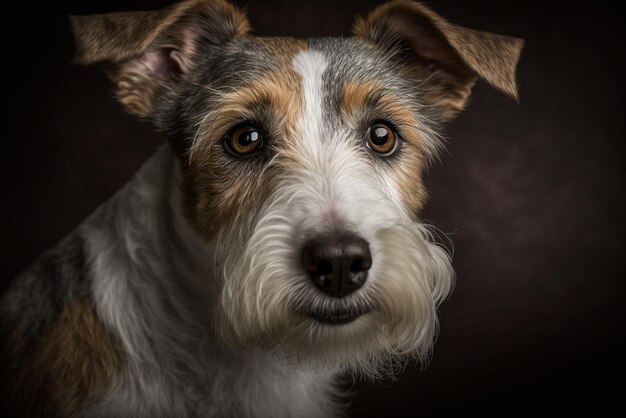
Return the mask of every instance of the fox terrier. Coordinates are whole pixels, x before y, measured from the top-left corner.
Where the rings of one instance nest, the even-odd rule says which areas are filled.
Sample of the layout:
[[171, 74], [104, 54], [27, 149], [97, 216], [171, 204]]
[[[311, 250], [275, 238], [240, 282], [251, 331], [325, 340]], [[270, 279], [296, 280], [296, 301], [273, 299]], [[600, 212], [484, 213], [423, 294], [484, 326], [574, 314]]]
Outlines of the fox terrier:
[[437, 307], [451, 291], [455, 279], [449, 256], [419, 216], [427, 196], [421, 176], [442, 145], [437, 130], [461, 110], [478, 78], [516, 98], [515, 69], [523, 43], [519, 39], [472, 30], [451, 24], [422, 4], [406, 0], [389, 1], [355, 22], [352, 37], [302, 39], [253, 37], [245, 14], [224, 0], [188, 0], [161, 10], [69, 17], [77, 46], [76, 62], [83, 64], [104, 63], [119, 101], [129, 113], [150, 121], [169, 141], [149, 159], [126, 186], [18, 277], [1, 301], [4, 387], [10, 413], [16, 416], [77, 417], [324, 417], [338, 414], [342, 407], [336, 396], [339, 375], [376, 378], [397, 372], [409, 360], [428, 361], [437, 331]]

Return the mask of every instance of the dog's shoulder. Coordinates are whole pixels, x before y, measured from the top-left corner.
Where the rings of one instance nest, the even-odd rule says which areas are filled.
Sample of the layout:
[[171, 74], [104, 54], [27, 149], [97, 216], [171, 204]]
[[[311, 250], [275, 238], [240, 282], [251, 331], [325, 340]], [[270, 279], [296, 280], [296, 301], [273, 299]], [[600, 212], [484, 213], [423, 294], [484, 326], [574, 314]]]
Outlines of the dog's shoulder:
[[85, 242], [78, 232], [74, 232], [44, 254], [15, 279], [8, 291], [2, 298], [0, 322], [0, 342], [2, 350], [2, 386], [4, 390], [3, 406], [11, 416], [73, 416], [86, 405], [93, 397], [106, 388], [119, 368], [120, 356], [115, 339], [99, 320], [93, 308], [88, 264], [86, 259]]
[[58, 244], [45, 252], [33, 263], [29, 266], [15, 279], [2, 299], [2, 311], [4, 321], [13, 324], [32, 339], [38, 336], [52, 323], [58, 318], [66, 303], [74, 299], [88, 299], [90, 295], [89, 275], [87, 266], [84, 240], [76, 230], [67, 236]]

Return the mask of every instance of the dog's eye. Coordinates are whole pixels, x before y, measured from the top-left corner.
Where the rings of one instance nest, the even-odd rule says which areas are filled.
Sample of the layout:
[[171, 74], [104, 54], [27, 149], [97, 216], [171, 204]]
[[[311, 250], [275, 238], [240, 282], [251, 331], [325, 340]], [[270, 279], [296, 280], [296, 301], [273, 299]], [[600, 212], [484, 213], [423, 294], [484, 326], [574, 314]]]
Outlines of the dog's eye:
[[228, 151], [238, 156], [247, 156], [259, 150], [263, 144], [263, 138], [261, 132], [257, 129], [251, 126], [240, 126], [229, 133], [224, 144]]
[[394, 130], [388, 125], [382, 122], [375, 122], [369, 129], [367, 133], [367, 146], [373, 151], [383, 156], [390, 156], [397, 148], [397, 137]]

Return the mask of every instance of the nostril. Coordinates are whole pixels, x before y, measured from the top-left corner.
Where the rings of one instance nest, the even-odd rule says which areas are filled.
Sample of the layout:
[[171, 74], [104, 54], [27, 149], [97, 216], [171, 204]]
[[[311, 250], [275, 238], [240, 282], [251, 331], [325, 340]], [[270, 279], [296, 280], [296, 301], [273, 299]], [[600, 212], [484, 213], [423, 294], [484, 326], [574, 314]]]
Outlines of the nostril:
[[332, 274], [333, 270], [333, 268], [332, 263], [326, 260], [322, 260], [317, 263], [316, 270], [313, 272], [319, 275], [328, 275]]
[[321, 289], [327, 289], [331, 288], [334, 284], [333, 282], [328, 275], [313, 275], [312, 278], [316, 286]]
[[351, 264], [349, 270], [352, 273], [356, 273], [364, 271], [369, 270], [369, 267], [366, 267], [366, 263], [364, 259], [362, 258], [356, 258]]

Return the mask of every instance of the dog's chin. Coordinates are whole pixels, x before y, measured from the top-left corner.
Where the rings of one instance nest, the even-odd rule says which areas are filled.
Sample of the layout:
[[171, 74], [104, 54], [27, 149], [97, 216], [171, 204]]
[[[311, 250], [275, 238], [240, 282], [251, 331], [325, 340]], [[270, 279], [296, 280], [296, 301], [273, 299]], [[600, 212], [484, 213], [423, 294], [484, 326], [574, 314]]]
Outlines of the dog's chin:
[[280, 342], [272, 350], [283, 363], [291, 367], [316, 373], [331, 372], [346, 372], [356, 376], [365, 376], [371, 378], [386, 377], [395, 374], [411, 355], [401, 354], [392, 349], [393, 343], [386, 332], [386, 328], [381, 322], [381, 313], [374, 309], [343, 312], [311, 312], [297, 315], [293, 320], [290, 329]]
[[273, 329], [266, 329], [254, 339], [236, 340], [227, 340], [228, 345], [250, 352], [264, 352], [276, 357], [283, 364], [293, 368], [317, 373], [342, 371], [358, 376], [373, 378], [388, 377], [397, 373], [408, 360], [419, 357], [419, 342], [417, 336], [420, 332], [406, 330], [412, 338], [404, 338], [400, 328], [411, 325], [388, 321], [390, 317], [385, 314], [385, 310], [374, 305], [355, 305], [349, 304], [341, 308], [327, 309], [307, 309], [284, 314]]

